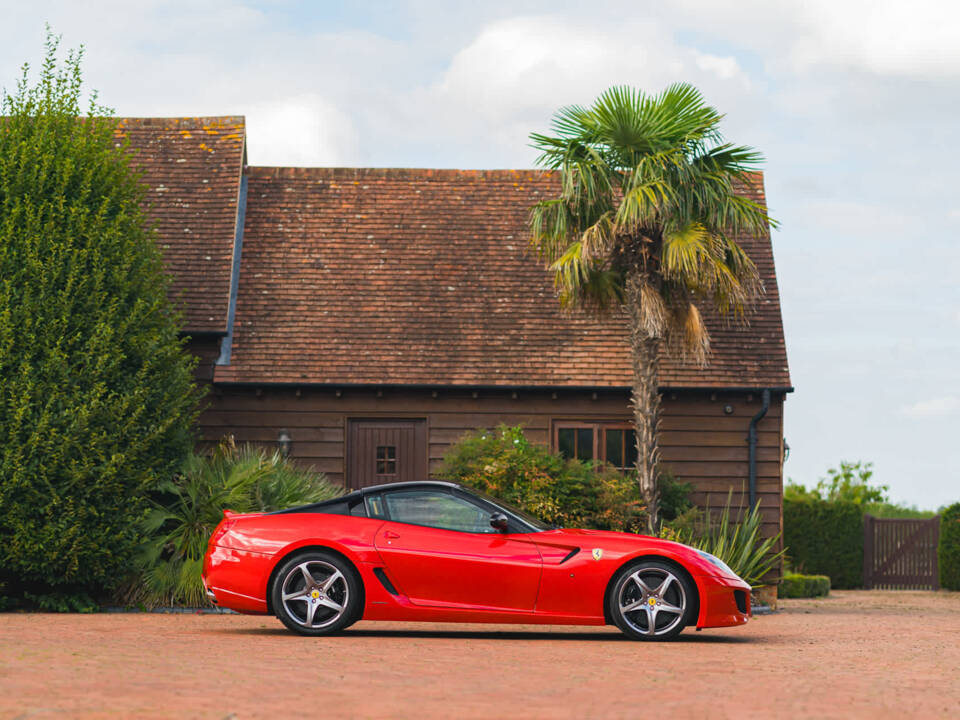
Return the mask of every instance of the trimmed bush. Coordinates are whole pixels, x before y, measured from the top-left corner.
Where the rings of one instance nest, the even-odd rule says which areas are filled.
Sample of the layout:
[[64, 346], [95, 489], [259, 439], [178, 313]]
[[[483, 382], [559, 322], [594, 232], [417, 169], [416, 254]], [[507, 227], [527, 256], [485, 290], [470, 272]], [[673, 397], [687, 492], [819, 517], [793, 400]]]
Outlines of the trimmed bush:
[[940, 582], [942, 588], [952, 590], [960, 590], [960, 503], [955, 503], [944, 510], [941, 515], [938, 551], [938, 559]]
[[201, 580], [202, 562], [210, 536], [223, 517], [223, 510], [228, 509], [238, 512], [266, 512], [329, 499], [342, 495], [343, 490], [329, 482], [323, 474], [298, 467], [278, 452], [269, 453], [261, 448], [248, 446], [236, 447], [232, 438], [227, 438], [209, 455], [191, 455], [185, 463], [181, 474], [162, 486], [162, 496], [141, 526], [148, 537], [139, 557], [142, 574], [132, 585], [125, 600], [150, 605], [184, 605], [195, 607], [208, 604]]
[[567, 460], [544, 447], [530, 443], [521, 428], [502, 425], [494, 430], [480, 430], [466, 435], [450, 448], [438, 473], [438, 479], [461, 483], [502, 499], [549, 523], [564, 527], [584, 527], [638, 532], [643, 528], [645, 516], [637, 484], [634, 479], [617, 471], [574, 460]]
[[829, 577], [824, 575], [806, 575], [795, 573], [788, 573], [781, 580], [778, 589], [778, 598], [809, 598], [827, 596], [830, 590], [831, 582]]
[[92, 102], [83, 119], [80, 53], [72, 53], [61, 67], [56, 60], [58, 40], [48, 33], [46, 57], [36, 86], [30, 86], [27, 67], [13, 94], [4, 94], [0, 110], [0, 584], [13, 599], [48, 609], [83, 609], [126, 573], [139, 540], [138, 524], [146, 509], [148, 492], [173, 474], [191, 448], [198, 396], [191, 373], [195, 362], [184, 350], [179, 316], [168, 299], [169, 282], [156, 239], [140, 206], [146, 194], [125, 150], [117, 147], [110, 111]]
[[833, 588], [842, 589], [863, 587], [863, 507], [856, 503], [844, 501], [827, 501], [815, 499], [785, 499], [783, 506], [784, 540], [791, 566], [804, 573], [830, 576]]

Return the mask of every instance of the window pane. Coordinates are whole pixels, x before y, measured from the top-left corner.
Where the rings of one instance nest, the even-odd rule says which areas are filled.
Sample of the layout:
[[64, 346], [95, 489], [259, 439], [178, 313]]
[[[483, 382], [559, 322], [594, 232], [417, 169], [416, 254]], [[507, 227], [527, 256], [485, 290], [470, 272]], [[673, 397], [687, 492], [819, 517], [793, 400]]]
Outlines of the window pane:
[[384, 498], [392, 521], [474, 533], [493, 533], [488, 512], [467, 501], [448, 494], [429, 491], [406, 491], [387, 493]]
[[609, 464], [615, 467], [623, 467], [623, 448], [624, 430], [616, 429], [609, 429], [605, 431], [605, 444], [606, 448], [605, 457], [605, 461]]
[[592, 460], [594, 456], [593, 453], [593, 428], [579, 428], [576, 430], [577, 436], [577, 449], [576, 458], [583, 460]]
[[381, 475], [386, 474], [396, 474], [396, 446], [377, 446], [376, 451], [376, 473]]
[[637, 461], [637, 453], [635, 431], [631, 429], [626, 431], [625, 464], [625, 468], [628, 469], [635, 468]]
[[377, 495], [368, 496], [366, 498], [366, 502], [368, 509], [369, 517], [384, 517], [384, 510], [381, 496]]
[[572, 428], [562, 428], [558, 430], [558, 451], [564, 458], [571, 459], [576, 457], [576, 430]]

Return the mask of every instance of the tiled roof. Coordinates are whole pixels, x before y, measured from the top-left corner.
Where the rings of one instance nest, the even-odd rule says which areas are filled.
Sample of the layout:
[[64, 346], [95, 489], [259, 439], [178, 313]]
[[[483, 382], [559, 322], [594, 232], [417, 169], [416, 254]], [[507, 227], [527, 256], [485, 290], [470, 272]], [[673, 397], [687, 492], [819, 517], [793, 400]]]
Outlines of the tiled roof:
[[[555, 192], [556, 178], [536, 171], [491, 171], [268, 168], [248, 168], [248, 199], [231, 365], [216, 367], [217, 382], [628, 387], [631, 375], [626, 329], [622, 318], [598, 319], [559, 311], [550, 275], [528, 250], [527, 220], [530, 204]], [[727, 326], [708, 316], [713, 342], [711, 364], [705, 368], [664, 356], [660, 378], [664, 387], [781, 387], [790, 385], [770, 239], [765, 238], [742, 243], [759, 268], [767, 290], [747, 328]], [[762, 181], [749, 192], [763, 201]]]
[[232, 257], [240, 182], [244, 157], [245, 125], [243, 117], [217, 117], [209, 118], [121, 118], [119, 133], [125, 135], [136, 154], [134, 164], [142, 170], [144, 182], [148, 185], [149, 216], [155, 221], [166, 262], [173, 277], [173, 296], [184, 308], [187, 332], [226, 332]]

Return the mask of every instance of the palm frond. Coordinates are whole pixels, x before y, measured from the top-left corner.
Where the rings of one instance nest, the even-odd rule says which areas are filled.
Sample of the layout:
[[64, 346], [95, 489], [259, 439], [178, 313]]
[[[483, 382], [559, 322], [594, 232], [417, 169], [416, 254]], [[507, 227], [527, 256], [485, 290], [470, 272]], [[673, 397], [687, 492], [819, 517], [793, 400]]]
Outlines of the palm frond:
[[138, 562], [146, 589], [130, 594], [136, 601], [151, 604], [184, 604], [198, 607], [206, 602], [200, 578], [202, 562], [210, 535], [222, 518], [224, 508], [242, 512], [263, 512], [328, 499], [342, 494], [343, 490], [333, 485], [321, 474], [297, 467], [278, 452], [267, 453], [264, 449], [251, 446], [238, 447], [229, 437], [208, 455], [191, 455], [185, 462], [181, 473], [164, 487], [153, 508], [143, 519], [141, 529], [148, 539], [138, 551]]
[[579, 306], [598, 312], [602, 312], [621, 305], [623, 300], [622, 281], [617, 272], [603, 267], [599, 262], [583, 259], [583, 245], [579, 242], [573, 242], [566, 252], [551, 265], [561, 306], [567, 308]]
[[644, 282], [639, 285], [639, 307], [635, 309], [638, 324], [642, 330], [648, 337], [657, 338], [665, 338], [668, 334], [671, 318], [671, 313], [660, 292], [648, 282]]
[[681, 353], [686, 356], [691, 358], [701, 366], [706, 364], [710, 351], [710, 335], [699, 309], [694, 303], [688, 303], [685, 311], [678, 316], [682, 318], [681, 329], [676, 333], [677, 337], [682, 338]]
[[667, 279], [689, 281], [689, 278], [699, 276], [705, 263], [710, 262], [712, 237], [708, 230], [700, 222], [690, 222], [675, 230], [664, 235], [661, 260], [662, 272]]

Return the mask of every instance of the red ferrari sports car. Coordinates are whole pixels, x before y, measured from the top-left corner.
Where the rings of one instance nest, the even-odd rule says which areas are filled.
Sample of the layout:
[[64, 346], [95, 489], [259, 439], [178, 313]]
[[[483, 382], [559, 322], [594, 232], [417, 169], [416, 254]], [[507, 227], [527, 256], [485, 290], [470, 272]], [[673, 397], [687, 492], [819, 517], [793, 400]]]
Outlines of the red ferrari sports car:
[[336, 499], [272, 513], [237, 514], [227, 511], [210, 539], [202, 576], [211, 601], [243, 613], [274, 614], [290, 629], [305, 636], [334, 633], [360, 620], [515, 623], [584, 625], [616, 624], [630, 638], [649, 640], [674, 639], [688, 624], [700, 628], [741, 625], [750, 618], [750, 587], [717, 557], [678, 543], [630, 533], [553, 528], [509, 505], [453, 483], [417, 482], [368, 487]]

